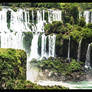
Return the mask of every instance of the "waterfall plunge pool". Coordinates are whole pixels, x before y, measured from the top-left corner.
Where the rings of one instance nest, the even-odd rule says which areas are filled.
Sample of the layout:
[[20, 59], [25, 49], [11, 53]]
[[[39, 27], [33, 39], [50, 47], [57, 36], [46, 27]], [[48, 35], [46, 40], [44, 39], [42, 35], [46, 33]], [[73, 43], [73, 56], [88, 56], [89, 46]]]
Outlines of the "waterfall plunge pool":
[[45, 86], [49, 86], [60, 85], [70, 88], [68, 89], [92, 89], [92, 80], [90, 81], [84, 81], [76, 82], [68, 81], [70, 82], [66, 82], [58, 81], [60, 82], [56, 81], [52, 81], [46, 80], [47, 81], [40, 80], [36, 83], [39, 85]]

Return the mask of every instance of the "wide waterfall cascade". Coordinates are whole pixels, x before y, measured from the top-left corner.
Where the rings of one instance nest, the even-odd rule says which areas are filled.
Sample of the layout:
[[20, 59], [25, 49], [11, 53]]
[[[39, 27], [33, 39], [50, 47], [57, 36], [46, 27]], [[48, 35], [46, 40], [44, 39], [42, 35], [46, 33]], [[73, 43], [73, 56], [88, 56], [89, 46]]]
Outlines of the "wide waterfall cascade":
[[78, 51], [77, 57], [77, 61], [80, 61], [81, 49], [82, 38], [79, 42]]
[[[44, 28], [45, 24], [50, 23], [52, 23], [54, 21], [62, 21], [62, 14], [61, 10], [56, 10], [58, 9], [54, 10], [52, 9], [44, 10], [38, 9], [34, 11], [35, 10], [23, 9], [19, 8], [15, 11], [8, 7], [6, 9], [4, 6], [0, 12], [0, 37], [1, 41], [0, 39], [1, 46], [0, 47], [3, 48], [7, 48], [22, 49], [26, 51], [27, 55], [27, 73], [26, 71], [27, 80], [35, 81], [36, 77], [35, 79], [30, 76], [36, 76], [34, 75], [36, 74], [32, 73], [32, 69], [30, 67], [30, 62], [33, 58], [38, 59], [45, 57], [47, 58], [52, 57], [56, 56], [55, 55], [55, 46], [56, 36], [55, 34], [46, 36], [44, 32]], [[30, 49], [30, 56], [29, 54], [26, 49], [28, 49], [24, 47], [26, 46], [23, 41], [24, 41], [24, 36], [25, 38], [24, 32], [28, 32], [32, 33], [33, 37], [31, 42], [31, 46], [29, 47]], [[38, 50], [38, 42], [40, 34], [42, 34], [41, 49], [41, 55], [39, 55]], [[48, 42], [47, 40], [48, 38]], [[48, 51], [47, 49], [48, 47]]]
[[53, 22], [51, 21], [61, 21], [62, 19], [62, 15], [61, 17], [62, 12], [58, 10], [54, 10], [50, 9], [48, 10], [48, 14], [49, 18], [48, 16], [48, 22], [51, 23]]
[[85, 68], [91, 68], [90, 61], [90, 57], [91, 45], [92, 43], [88, 44], [88, 46], [86, 55]]
[[[26, 11], [21, 9], [18, 9], [15, 13], [12, 9], [11, 14], [11, 16], [10, 29], [16, 32], [19, 31], [17, 32], [21, 31], [19, 32], [24, 32], [25, 31], [26, 32], [31, 31], [28, 26], [29, 20], [30, 19], [26, 17], [29, 17], [26, 15], [29, 15], [29, 12]], [[25, 16], [23, 19], [23, 12]], [[16, 27], [17, 27], [17, 28], [16, 29]]]
[[68, 48], [68, 57], [67, 58], [69, 61], [70, 63], [70, 38], [69, 36]]
[[[30, 17], [29, 10], [22, 9], [20, 8], [16, 10], [18, 11], [14, 11], [8, 7], [6, 8], [3, 7], [1, 11], [0, 12], [0, 30], [1, 34], [0, 32], [1, 38], [1, 47], [4, 48], [11, 48], [24, 49], [22, 45], [23, 45], [23, 32], [34, 32], [34, 34], [37, 32], [44, 32], [44, 23], [47, 23], [47, 21], [45, 17], [46, 15], [46, 11], [48, 15], [48, 17], [47, 18], [49, 23], [53, 21], [60, 21], [62, 20], [61, 16], [62, 12], [59, 10], [47, 9], [49, 10], [36, 10], [36, 18], [34, 21], [35, 14], [33, 9], [31, 14], [32, 18], [32, 23], [30, 23]], [[43, 35], [43, 39], [45, 39], [42, 43], [42, 44], [42, 47], [47, 48], [44, 46], [43, 45], [46, 44], [46, 41], [45, 40], [47, 39], [47, 38], [48, 37]], [[32, 26], [31, 30], [29, 26], [30, 25]], [[34, 22], [36, 19], [36, 25]], [[43, 52], [41, 53], [44, 53], [44, 51], [42, 50]], [[9, 26], [6, 25], [10, 24], [9, 25]], [[11, 42], [8, 41], [12, 40], [11, 41]], [[45, 43], [43, 42], [45, 41]], [[8, 20], [10, 21], [7, 21]], [[17, 46], [18, 45], [20, 46]]]
[[9, 32], [7, 25], [7, 10], [6, 9], [2, 9], [2, 11], [0, 11], [0, 32]]
[[20, 32], [15, 32], [17, 33], [13, 32], [2, 32], [0, 33], [1, 41], [1, 48], [9, 48], [20, 49], [24, 49], [23, 46], [23, 42], [22, 44], [23, 40], [23, 34]]

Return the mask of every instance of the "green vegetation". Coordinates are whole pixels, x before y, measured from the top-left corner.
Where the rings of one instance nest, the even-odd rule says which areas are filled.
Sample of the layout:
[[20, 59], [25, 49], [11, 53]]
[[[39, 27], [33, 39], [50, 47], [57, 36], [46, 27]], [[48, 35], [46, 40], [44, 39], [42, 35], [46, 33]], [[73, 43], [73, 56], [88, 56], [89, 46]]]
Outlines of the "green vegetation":
[[18, 8], [17, 8], [15, 4], [14, 3], [11, 7], [12, 10], [16, 12]]
[[86, 26], [85, 18], [83, 17], [82, 16], [79, 20], [79, 21], [78, 25], [82, 27]]
[[9, 89], [25, 89], [25, 90], [29, 89], [34, 90], [32, 89], [37, 90], [52, 90], [50, 89], [59, 90], [66, 90], [67, 89], [68, 91], [68, 88], [61, 86], [50, 86], [52, 87], [48, 86], [41, 86], [33, 83], [29, 81], [23, 80], [8, 80], [10, 81], [6, 82], [6, 88]]
[[67, 55], [67, 53], [68, 47], [67, 49], [68, 45], [68, 39], [67, 38], [63, 38], [62, 34], [58, 34], [57, 33], [56, 38], [55, 50], [57, 57], [65, 57], [66, 59]]
[[66, 23], [77, 24], [78, 23], [79, 15], [79, 11], [77, 6], [74, 6], [69, 4], [65, 4], [64, 6], [63, 4], [62, 13], [63, 17], [62, 15], [63, 21], [64, 25]]
[[[72, 25], [68, 23], [64, 24], [63, 24], [59, 21], [55, 21], [51, 23], [53, 24], [49, 24], [45, 25], [45, 28], [46, 34], [56, 33], [57, 34], [61, 34], [62, 36], [60, 37], [64, 39], [65, 38], [69, 38], [69, 36], [73, 37], [76, 41], [76, 39], [79, 40], [81, 39], [79, 38], [83, 38], [87, 37], [85, 38], [92, 37], [92, 30], [91, 32], [92, 28], [92, 24], [90, 23], [86, 25], [85, 24], [84, 18], [80, 18], [79, 23], [76, 25]], [[51, 30], [52, 29], [54, 30]]]
[[29, 2], [21, 3], [23, 2], [19, 3], [10, 3], [6, 2], [8, 3], [1, 3], [0, 5], [9, 6], [14, 6], [23, 8], [27, 7], [26, 8], [33, 7], [37, 7], [41, 8], [39, 7], [43, 8], [41, 7], [48, 8], [54, 8], [63, 9], [65, 5], [66, 7], [67, 5], [71, 7], [76, 7], [77, 6], [79, 10], [83, 10], [90, 9], [92, 8], [92, 3], [55, 3], [57, 2], [53, 3], [36, 3], [38, 2], [34, 3], [27, 3]]
[[50, 87], [48, 86], [44, 87], [46, 86], [41, 86], [28, 81], [26, 81], [26, 61], [27, 57], [25, 52], [23, 50], [7, 49], [0, 48], [0, 78], [1, 76], [0, 83], [0, 89], [48, 89], [46, 90], [53, 89], [57, 89], [59, 90], [64, 89], [68, 89], [68, 88], [61, 86], [54, 86]]
[[0, 48], [0, 78], [1, 76], [0, 83], [0, 89], [3, 89], [5, 87], [2, 87], [8, 85], [6, 84], [9, 80], [13, 80], [13, 79], [17, 80], [18, 79], [25, 80], [26, 78], [26, 62], [27, 58], [26, 53], [22, 50], [8, 49], [6, 49]]
[[73, 25], [69, 23], [67, 23], [63, 24], [63, 23], [59, 21], [55, 21], [50, 24], [49, 23], [45, 25], [45, 34], [47, 35], [51, 35], [49, 34], [55, 33], [56, 35], [56, 39], [55, 50], [57, 57], [62, 57], [67, 58], [68, 48], [69, 36], [71, 39], [71, 43], [72, 45], [70, 46], [71, 50], [70, 48], [71, 52], [71, 56], [69, 57], [72, 57], [76, 59], [77, 59], [77, 55], [78, 51], [77, 53], [79, 42], [81, 39], [85, 39], [82, 44], [85, 44], [82, 46], [84, 50], [82, 50], [80, 51], [83, 51], [80, 53], [84, 53], [82, 52], [84, 51], [85, 51], [85, 54], [83, 54], [83, 58], [82, 56], [81, 61], [85, 61], [86, 52], [88, 44], [92, 42], [92, 23], [90, 23], [86, 25], [86, 24], [83, 17], [82, 17], [77, 21], [79, 21], [78, 24], [73, 24]]
[[[50, 23], [45, 26], [46, 33], [50, 34], [51, 33], [58, 33], [62, 32], [62, 28], [61, 25], [62, 27], [62, 22], [61, 21], [57, 22], [59, 21], [53, 21], [51, 25]], [[52, 29], [53, 29], [53, 30], [52, 31]]]
[[[56, 76], [57, 78], [61, 76], [64, 76], [65, 80], [75, 80], [79, 81], [80, 79], [83, 80], [85, 72], [84, 71], [84, 63], [88, 44], [92, 42], [92, 23], [90, 23], [86, 25], [85, 20], [85, 19], [82, 15], [79, 20], [79, 11], [84, 12], [82, 11], [89, 9], [91, 12], [92, 10], [92, 3], [13, 3], [2, 3], [4, 4], [0, 4], [0, 12], [2, 9], [1, 5], [8, 6], [9, 6], [16, 12], [18, 8], [29, 8], [30, 22], [31, 23], [30, 28], [31, 30], [32, 24], [32, 11], [33, 9], [34, 17], [34, 24], [36, 24], [37, 14], [36, 10], [37, 11], [39, 9], [49, 9], [47, 8], [60, 9], [62, 12], [62, 21], [53, 21], [52, 23], [48, 23], [48, 15], [46, 10], [45, 14], [46, 14], [45, 18], [48, 24], [45, 25], [45, 34], [48, 35], [55, 33], [56, 35], [56, 39], [55, 50], [57, 57], [62, 57], [62, 59], [60, 58], [49, 58], [48, 60], [44, 60], [36, 61], [35, 59], [31, 61], [31, 64], [33, 64], [38, 67], [44, 71], [47, 69], [50, 73], [50, 71], [52, 72], [51, 77]], [[0, 83], [0, 89], [67, 89], [67, 88], [60, 86], [46, 87], [31, 83], [32, 82], [26, 81], [26, 61], [27, 57], [25, 52], [23, 50], [5, 49], [1, 48], [3, 49], [0, 49], [0, 78], [1, 76]], [[30, 47], [32, 43], [33, 33], [31, 32], [24, 32], [24, 37], [23, 39], [24, 47], [27, 53], [30, 53], [31, 49]], [[77, 59], [78, 48], [79, 42], [82, 38], [81, 51], [80, 62], [79, 62], [74, 59]], [[67, 58], [68, 48], [69, 37], [71, 42], [70, 51], [71, 62], [67, 62]], [[42, 40], [41, 37], [41, 33], [38, 39], [38, 52], [40, 56], [41, 54], [41, 44]], [[7, 24], [8, 28], [10, 28], [10, 24], [11, 18], [10, 20], [11, 14], [11, 13], [9, 10], [7, 13]], [[47, 53], [49, 51], [48, 44], [49, 46], [49, 41], [47, 36], [46, 43], [47, 41], [46, 48]], [[92, 58], [92, 48], [91, 50], [91, 60]], [[23, 20], [25, 16], [25, 15], [23, 12]], [[83, 77], [83, 79], [80, 78]]]
[[68, 76], [72, 76], [71, 81], [73, 79], [78, 80], [76, 78], [78, 77], [74, 76], [73, 77], [73, 73], [76, 73], [77, 76], [77, 73], [81, 75], [80, 76], [83, 74], [85, 74], [84, 67], [83, 68], [84, 64], [83, 62], [78, 62], [74, 59], [72, 59], [70, 63], [68, 61], [67, 63], [65, 59], [58, 58], [52, 59], [54, 58], [50, 58], [47, 60], [43, 60], [39, 61], [33, 60], [32, 59], [31, 64], [33, 64], [39, 68], [43, 70], [41, 71], [45, 71], [46, 69], [50, 72], [52, 72], [51, 77], [52, 77], [56, 76], [54, 75], [57, 74], [57, 77], [63, 76], [67, 78], [67, 81], [68, 79], [69, 81]]
[[41, 8], [39, 7], [43, 8], [41, 7], [48, 8], [60, 8], [60, 4], [58, 3], [31, 3], [25, 2], [27, 3], [2, 3], [2, 5], [7, 6], [14, 6], [22, 8], [27, 8], [34, 7], [38, 7]]
[[0, 10], [1, 12], [2, 8], [0, 5]]

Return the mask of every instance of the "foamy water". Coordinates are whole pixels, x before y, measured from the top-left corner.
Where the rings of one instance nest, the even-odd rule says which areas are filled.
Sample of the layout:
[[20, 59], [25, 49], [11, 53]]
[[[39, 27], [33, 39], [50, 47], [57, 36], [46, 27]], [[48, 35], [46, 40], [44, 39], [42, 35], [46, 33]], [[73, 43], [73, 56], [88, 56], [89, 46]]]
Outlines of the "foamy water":
[[38, 85], [47, 86], [51, 86], [60, 85], [66, 87], [68, 87], [70, 89], [92, 89], [92, 81], [88, 81], [74, 82], [66, 82], [58, 81], [60, 82], [54, 81], [48, 81], [50, 80], [43, 81], [41, 80], [37, 82]]

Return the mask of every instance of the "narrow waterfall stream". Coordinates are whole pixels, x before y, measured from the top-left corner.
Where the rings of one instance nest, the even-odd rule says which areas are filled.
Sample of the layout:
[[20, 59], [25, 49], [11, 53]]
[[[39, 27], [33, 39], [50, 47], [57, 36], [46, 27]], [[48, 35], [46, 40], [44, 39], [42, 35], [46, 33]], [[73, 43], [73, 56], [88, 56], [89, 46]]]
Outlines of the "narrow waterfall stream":
[[54, 34], [53, 36], [49, 36], [49, 58], [50, 56], [53, 57], [55, 56], [55, 44], [56, 36]]
[[46, 51], [46, 45], [47, 43], [46, 42], [47, 36], [44, 35], [46, 34], [42, 34], [42, 43], [41, 54], [41, 58], [46, 57], [48, 57], [48, 53]]
[[30, 60], [33, 58], [38, 59], [39, 58], [38, 51], [38, 40], [39, 34], [35, 33], [36, 34], [33, 34], [32, 44], [30, 48], [31, 48], [31, 52], [29, 57], [30, 57], [29, 61]]
[[67, 58], [70, 63], [70, 36], [69, 38], [68, 49], [68, 57]]
[[80, 61], [81, 49], [82, 38], [79, 42], [78, 51], [77, 57], [77, 61]]
[[90, 61], [90, 55], [91, 45], [92, 43], [88, 44], [88, 46], [86, 55], [85, 68], [91, 68]]
[[88, 25], [89, 22], [89, 14], [90, 12], [86, 10], [84, 13], [85, 20]]

